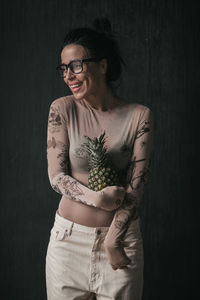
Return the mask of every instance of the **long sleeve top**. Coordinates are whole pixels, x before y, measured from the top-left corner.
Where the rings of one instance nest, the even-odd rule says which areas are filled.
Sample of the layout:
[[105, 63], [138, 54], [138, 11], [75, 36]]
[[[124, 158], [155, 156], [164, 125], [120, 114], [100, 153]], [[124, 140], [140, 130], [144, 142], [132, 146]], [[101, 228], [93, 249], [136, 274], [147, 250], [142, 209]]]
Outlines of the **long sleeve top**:
[[75, 99], [73, 95], [58, 98], [53, 101], [50, 106], [48, 118], [47, 135], [47, 152], [48, 174], [51, 186], [58, 193], [62, 195], [61, 202], [66, 197], [71, 199], [91, 206], [98, 207], [98, 193], [88, 188], [89, 167], [87, 154], [81, 146], [86, 140], [84, 134], [92, 138], [99, 136], [104, 130], [106, 138], [105, 144], [109, 161], [118, 173], [120, 179], [120, 183], [126, 188], [126, 195], [122, 206], [116, 211], [107, 236], [114, 238], [120, 238], [124, 233], [128, 223], [132, 219], [137, 217], [138, 213], [138, 209], [149, 172], [153, 141], [153, 113], [147, 106], [136, 103], [128, 103], [111, 110], [105, 111], [96, 110], [83, 99], [79, 100]]

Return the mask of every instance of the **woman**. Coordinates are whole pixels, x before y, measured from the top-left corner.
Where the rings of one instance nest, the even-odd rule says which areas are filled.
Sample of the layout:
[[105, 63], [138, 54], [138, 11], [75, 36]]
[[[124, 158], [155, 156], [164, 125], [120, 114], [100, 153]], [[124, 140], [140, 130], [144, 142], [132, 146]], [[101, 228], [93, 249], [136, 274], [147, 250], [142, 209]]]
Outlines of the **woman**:
[[[140, 229], [138, 209], [149, 169], [153, 142], [153, 113], [147, 106], [136, 103], [130, 103], [115, 94], [112, 84], [120, 78], [123, 60], [120, 55], [118, 46], [112, 34], [110, 22], [103, 18], [93, 21], [93, 28], [80, 28], [69, 31], [65, 38], [60, 54], [61, 63], [57, 68], [63, 79], [71, 91], [72, 95], [57, 98], [51, 104], [49, 112], [47, 134], [47, 150], [48, 174], [51, 186], [58, 193], [62, 195], [51, 232], [46, 258], [46, 283], [48, 300], [93, 299], [107, 299], [140, 300], [142, 296], [143, 282], [143, 244]], [[86, 135], [92, 139], [99, 136], [105, 131], [107, 155], [111, 164], [118, 173], [120, 179], [119, 184], [108, 186], [99, 191], [94, 191], [88, 187], [89, 167], [88, 162], [89, 156], [82, 146], [86, 141]]]

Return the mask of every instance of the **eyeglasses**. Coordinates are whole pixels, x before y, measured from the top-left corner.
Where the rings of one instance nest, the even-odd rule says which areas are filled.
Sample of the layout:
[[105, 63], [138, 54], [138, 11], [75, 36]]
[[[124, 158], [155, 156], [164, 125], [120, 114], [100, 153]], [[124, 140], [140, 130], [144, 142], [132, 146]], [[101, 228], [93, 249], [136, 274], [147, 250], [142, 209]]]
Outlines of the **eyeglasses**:
[[63, 78], [65, 77], [65, 71], [66, 73], [69, 67], [70, 69], [74, 74], [78, 74], [82, 72], [83, 70], [83, 62], [93, 62], [98, 61], [102, 58], [87, 58], [89, 59], [75, 60], [72, 61], [68, 64], [62, 64], [56, 67], [57, 70], [60, 77]]

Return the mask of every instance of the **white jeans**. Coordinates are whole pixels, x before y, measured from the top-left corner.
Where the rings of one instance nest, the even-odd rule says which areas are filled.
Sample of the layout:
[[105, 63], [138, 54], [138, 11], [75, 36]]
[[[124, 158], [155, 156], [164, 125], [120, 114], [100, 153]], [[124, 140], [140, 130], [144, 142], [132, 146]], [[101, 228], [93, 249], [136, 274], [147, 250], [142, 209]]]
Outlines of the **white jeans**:
[[46, 259], [46, 277], [47, 299], [50, 300], [90, 300], [94, 299], [101, 300], [107, 299], [124, 300], [141, 300], [143, 287], [143, 243], [140, 229], [139, 218], [132, 222], [124, 238], [124, 248], [131, 262], [127, 269], [121, 269], [113, 270], [108, 261], [105, 251], [103, 242], [109, 227], [88, 227], [70, 221], [60, 216], [56, 210], [54, 225], [50, 233], [50, 238], [47, 250]]

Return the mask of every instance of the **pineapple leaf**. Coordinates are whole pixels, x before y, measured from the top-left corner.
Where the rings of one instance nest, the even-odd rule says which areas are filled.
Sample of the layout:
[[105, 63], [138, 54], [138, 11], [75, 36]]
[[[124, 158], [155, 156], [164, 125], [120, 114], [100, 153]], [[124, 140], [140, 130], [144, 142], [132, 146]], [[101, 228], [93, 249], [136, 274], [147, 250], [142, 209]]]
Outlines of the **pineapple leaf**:
[[85, 135], [83, 136], [89, 141], [91, 141], [91, 138]]

